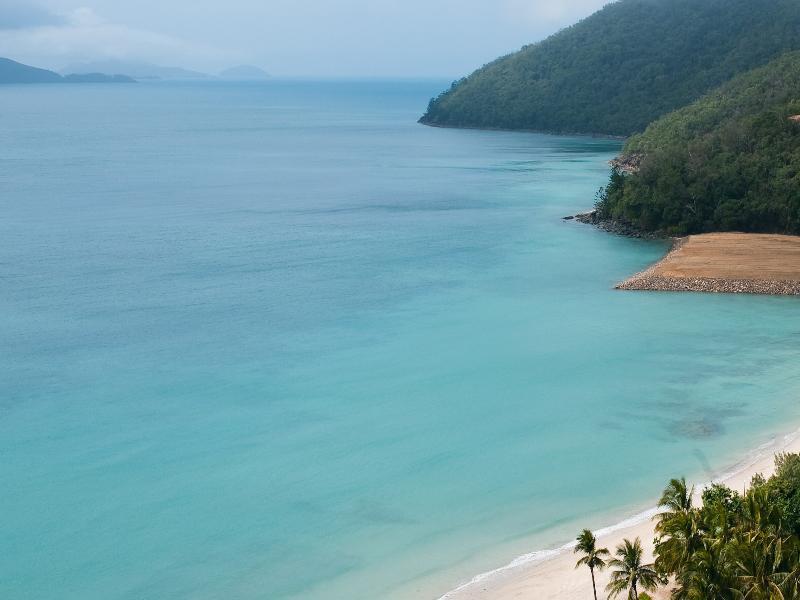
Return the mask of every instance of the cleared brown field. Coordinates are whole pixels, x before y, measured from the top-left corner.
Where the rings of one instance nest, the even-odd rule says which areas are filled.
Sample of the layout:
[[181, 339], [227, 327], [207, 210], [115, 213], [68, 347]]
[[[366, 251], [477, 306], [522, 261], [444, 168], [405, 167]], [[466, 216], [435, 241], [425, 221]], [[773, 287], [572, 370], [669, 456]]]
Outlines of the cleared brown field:
[[800, 295], [800, 237], [779, 235], [731, 233], [715, 233], [693, 236], [676, 240], [672, 250], [666, 257], [645, 271], [632, 277], [619, 285], [619, 289], [675, 291], [691, 291], [793, 295]]

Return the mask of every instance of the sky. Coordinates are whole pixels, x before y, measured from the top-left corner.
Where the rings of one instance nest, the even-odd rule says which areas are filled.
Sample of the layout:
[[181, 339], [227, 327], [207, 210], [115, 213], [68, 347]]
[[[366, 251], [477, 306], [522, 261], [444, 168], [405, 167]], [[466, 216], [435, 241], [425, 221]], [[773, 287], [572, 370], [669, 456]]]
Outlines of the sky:
[[490, 60], [542, 39], [601, 8], [608, 0], [0, 0], [0, 56], [55, 70], [77, 62], [114, 59], [149, 62], [165, 66], [178, 66], [210, 73], [238, 64], [254, 64], [277, 76], [338, 78], [369, 77], [461, 77]]

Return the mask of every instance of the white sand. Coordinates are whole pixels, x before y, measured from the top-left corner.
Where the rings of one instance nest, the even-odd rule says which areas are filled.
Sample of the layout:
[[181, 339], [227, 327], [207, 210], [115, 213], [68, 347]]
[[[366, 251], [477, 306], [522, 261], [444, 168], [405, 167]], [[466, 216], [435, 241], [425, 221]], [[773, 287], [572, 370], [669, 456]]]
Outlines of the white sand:
[[[575, 569], [577, 558], [571, 547], [562, 549], [549, 558], [522, 557], [509, 565], [491, 573], [482, 575], [443, 596], [440, 600], [509, 600], [514, 599], [537, 600], [586, 600], [592, 598], [591, 578], [587, 568]], [[748, 485], [753, 475], [759, 472], [768, 478], [774, 471], [774, 454], [781, 452], [800, 452], [800, 432], [778, 438], [772, 443], [761, 448], [729, 473], [714, 480], [725, 484], [736, 490], [742, 490]], [[654, 533], [652, 516], [657, 512], [653, 509], [615, 527], [597, 532], [599, 547], [606, 547], [612, 552], [624, 538], [640, 538], [647, 555], [646, 560], [651, 563]], [[610, 576], [605, 571], [597, 576], [598, 597], [606, 598], [605, 587]], [[663, 588], [655, 598], [666, 599], [670, 594]], [[699, 483], [696, 492], [698, 503], [700, 494], [705, 483]]]

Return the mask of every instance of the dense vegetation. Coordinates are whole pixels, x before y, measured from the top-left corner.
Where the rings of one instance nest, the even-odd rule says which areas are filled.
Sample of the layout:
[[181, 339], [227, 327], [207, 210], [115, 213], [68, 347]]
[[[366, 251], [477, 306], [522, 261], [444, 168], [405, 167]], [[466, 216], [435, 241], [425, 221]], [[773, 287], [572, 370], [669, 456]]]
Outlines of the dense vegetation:
[[[664, 492], [659, 506], [664, 510], [657, 516], [654, 564], [642, 564], [642, 552], [639, 543], [626, 541], [617, 550], [617, 559], [608, 562], [608, 550], [596, 547], [594, 536], [585, 531], [579, 536], [576, 551], [601, 559], [592, 561], [592, 572], [608, 567], [613, 570], [611, 584], [607, 587], [611, 598], [627, 591], [629, 598], [643, 598], [640, 589], [651, 590], [660, 585], [669, 585], [676, 600], [795, 600], [800, 598], [800, 455], [786, 454], [776, 456], [776, 474], [768, 480], [756, 475], [746, 493], [740, 493], [717, 483], [702, 492], [702, 506], [694, 506], [693, 493], [684, 480], [672, 480]], [[578, 566], [589, 563], [583, 559]]]
[[641, 131], [659, 116], [690, 103], [737, 74], [764, 64], [787, 50], [800, 49], [800, 3], [795, 0], [621, 0], [543, 41], [486, 65], [432, 101], [422, 122], [430, 125], [534, 130], [556, 132], [627, 135]]
[[800, 52], [790, 52], [763, 67], [740, 76], [693, 104], [670, 114], [653, 123], [643, 134], [631, 137], [622, 154], [639, 162], [638, 170], [627, 174], [616, 168], [598, 203], [599, 216], [626, 222], [644, 230], [680, 234], [727, 230], [800, 234], [800, 122], [791, 118], [800, 114]]

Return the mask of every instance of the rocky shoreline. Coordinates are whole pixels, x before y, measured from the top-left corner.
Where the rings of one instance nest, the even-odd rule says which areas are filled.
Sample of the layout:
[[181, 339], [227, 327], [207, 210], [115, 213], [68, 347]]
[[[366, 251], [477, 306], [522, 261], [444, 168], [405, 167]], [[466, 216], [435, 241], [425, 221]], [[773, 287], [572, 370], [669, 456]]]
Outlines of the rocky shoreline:
[[617, 285], [615, 289], [624, 290], [655, 291], [694, 292], [769, 295], [790, 296], [800, 296], [800, 281], [779, 281], [711, 278], [677, 278], [643, 274], [631, 278]]
[[614, 234], [633, 238], [651, 240], [659, 240], [668, 239], [668, 236], [657, 232], [649, 232], [643, 231], [628, 223], [612, 219], [601, 219], [596, 209], [587, 212], [565, 217], [564, 220], [575, 220], [582, 223], [592, 225], [603, 231]]
[[[698, 235], [674, 239], [660, 232], [645, 232], [625, 222], [600, 218], [597, 210], [592, 210], [563, 218], [567, 221], [576, 221], [594, 226], [603, 231], [622, 236], [647, 240], [672, 240], [672, 248], [662, 259], [645, 270], [614, 286], [619, 290], [693, 292], [787, 296], [800, 296], [800, 247], [797, 237], [756, 234], [723, 233]], [[686, 252], [680, 251], [688, 244]]]

